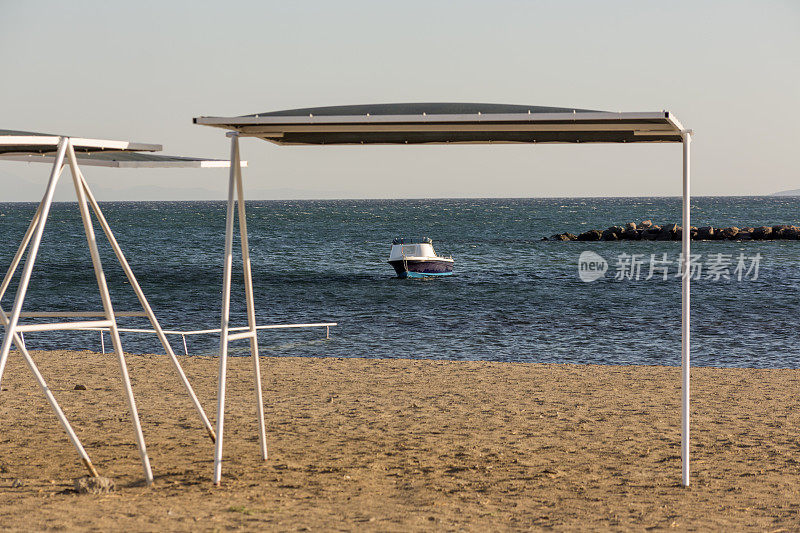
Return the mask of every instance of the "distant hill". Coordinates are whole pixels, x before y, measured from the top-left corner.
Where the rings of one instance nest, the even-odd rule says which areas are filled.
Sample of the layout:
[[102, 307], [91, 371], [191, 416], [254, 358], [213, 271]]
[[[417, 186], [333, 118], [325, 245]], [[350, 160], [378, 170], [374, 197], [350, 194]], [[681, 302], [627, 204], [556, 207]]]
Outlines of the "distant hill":
[[800, 189], [792, 189], [794, 190], [789, 190], [776, 192], [771, 194], [770, 196], [800, 196]]

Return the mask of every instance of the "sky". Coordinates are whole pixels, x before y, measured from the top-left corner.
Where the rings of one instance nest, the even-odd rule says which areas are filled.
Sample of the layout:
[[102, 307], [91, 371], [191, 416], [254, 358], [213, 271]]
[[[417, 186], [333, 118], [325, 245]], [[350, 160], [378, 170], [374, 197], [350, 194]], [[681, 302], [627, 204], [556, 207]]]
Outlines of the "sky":
[[[670, 111], [695, 132], [692, 145], [692, 188], [695, 195], [760, 195], [800, 187], [800, 2], [796, 0], [732, 1], [417, 1], [395, 2], [147, 1], [125, 2], [0, 0], [0, 128], [163, 144], [167, 154], [228, 158], [230, 145], [222, 130], [191, 124], [195, 115], [231, 116], [299, 107], [364, 103], [445, 101], [506, 103], [622, 111]], [[242, 139], [242, 157], [250, 163], [243, 176], [248, 199], [623, 196], [673, 196], [681, 193], [681, 145], [562, 145], [281, 147], [255, 139]], [[113, 169], [85, 167], [85, 175], [100, 200], [167, 200], [224, 199], [227, 193], [226, 169]], [[47, 165], [0, 161], [0, 202], [40, 200], [49, 171]], [[62, 180], [56, 199], [74, 199], [69, 180]]]

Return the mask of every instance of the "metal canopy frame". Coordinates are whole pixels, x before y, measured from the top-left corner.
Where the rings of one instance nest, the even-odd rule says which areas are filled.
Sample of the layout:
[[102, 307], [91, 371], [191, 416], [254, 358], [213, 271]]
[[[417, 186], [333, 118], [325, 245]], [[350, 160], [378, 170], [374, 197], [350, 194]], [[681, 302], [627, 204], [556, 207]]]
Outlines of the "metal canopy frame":
[[[40, 203], [0, 286], [0, 301], [8, 288], [27, 249], [28, 254], [21, 276], [10, 316], [0, 306], [0, 321], [6, 329], [0, 350], [0, 381], [13, 343], [18, 348], [90, 475], [99, 476], [89, 457], [38, 369], [26, 347], [22, 335], [26, 332], [108, 328], [119, 364], [126, 401], [132, 417], [136, 441], [148, 486], [153, 483], [153, 477], [117, 325], [117, 316], [145, 316], [149, 319], [212, 441], [216, 439], [213, 428], [129, 265], [79, 167], [79, 161], [108, 166], [123, 166], [129, 162], [147, 163], [151, 166], [186, 166], [203, 167], [205, 162], [215, 166], [229, 166], [229, 161], [140, 154], [139, 150], [161, 150], [160, 145], [77, 138], [0, 130], [0, 160], [17, 160], [53, 163], [43, 199]], [[103, 311], [47, 312], [24, 313], [22, 309], [57, 183], [66, 165], [70, 167], [83, 225], [103, 306]], [[142, 307], [142, 312], [115, 312], [112, 303], [98, 251], [97, 242], [89, 207], [93, 211]], [[18, 324], [21, 317], [97, 317], [102, 319], [54, 323]]]
[[[54, 148], [67, 136], [42, 133], [0, 129], [0, 154], [54, 154], [58, 151]], [[121, 152], [155, 152], [160, 151], [164, 148], [160, 144], [140, 143], [125, 141], [69, 137], [74, 152], [100, 152], [104, 151]]]
[[[566, 143], [682, 143], [683, 168], [682, 177], [682, 215], [683, 221], [681, 267], [682, 271], [681, 334], [682, 402], [681, 423], [682, 486], [690, 485], [690, 281], [688, 263], [690, 256], [690, 148], [693, 131], [685, 128], [669, 111], [649, 112], [608, 112], [577, 109], [495, 104], [411, 103], [407, 104], [376, 104], [299, 109], [233, 117], [195, 117], [193, 123], [226, 129], [231, 140], [231, 161], [239, 161], [239, 137], [255, 137], [280, 145], [435, 144]], [[254, 365], [262, 458], [267, 459], [265, 439], [254, 313], [241, 169], [232, 164], [229, 185], [223, 287], [221, 349], [217, 425], [213, 482], [219, 486], [221, 477], [227, 348], [230, 341], [249, 337]], [[234, 204], [237, 200], [241, 238], [249, 328], [245, 333], [228, 335]]]
[[685, 130], [676, 117], [667, 111], [617, 113], [571, 109], [533, 107], [524, 113], [525, 106], [512, 106], [519, 112], [486, 113], [479, 110], [483, 107], [492, 107], [488, 104], [464, 104], [475, 108], [475, 113], [442, 113], [456, 104], [387, 104], [371, 106], [340, 106], [328, 108], [298, 110], [296, 115], [290, 111], [238, 117], [198, 117], [193, 120], [197, 124], [233, 130], [244, 136], [253, 136], [281, 145], [339, 144], [445, 144], [506, 143], [681, 142], [681, 132]]
[[[118, 168], [229, 168], [229, 160], [200, 159], [188, 157], [166, 156], [151, 154], [142, 154], [137, 152], [113, 153], [106, 152], [104, 153], [90, 153], [84, 154], [76, 153], [77, 159], [81, 166], [88, 166]], [[0, 161], [5, 160], [13, 161], [54, 163], [56, 156], [49, 154], [29, 154], [27, 155], [0, 155]], [[241, 165], [247, 167], [247, 162], [243, 161]]]

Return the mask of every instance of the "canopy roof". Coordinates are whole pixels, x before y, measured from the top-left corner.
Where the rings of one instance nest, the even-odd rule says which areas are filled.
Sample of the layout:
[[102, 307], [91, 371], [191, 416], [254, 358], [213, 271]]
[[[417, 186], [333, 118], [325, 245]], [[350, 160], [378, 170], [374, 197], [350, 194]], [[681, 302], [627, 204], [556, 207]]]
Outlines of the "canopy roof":
[[568, 108], [499, 104], [463, 103], [395, 103], [320, 107], [268, 112], [234, 117], [196, 117], [194, 123], [238, 131], [241, 135], [257, 137], [282, 145], [472, 143], [490, 143], [681, 142], [683, 126], [667, 111], [618, 113]]
[[[105, 152], [101, 153], [76, 153], [77, 161], [82, 165], [123, 168], [154, 168], [159, 167], [182, 168], [230, 168], [230, 161], [226, 160], [160, 155], [150, 153], [128, 152]], [[30, 162], [39, 162], [52, 163], [55, 158], [54, 154], [45, 154], [29, 155], [14, 154], [0, 155], [0, 161], [6, 160]], [[247, 167], [247, 161], [241, 161], [241, 167]]]
[[[56, 153], [62, 135], [34, 132], [0, 129], [0, 154], [39, 154]], [[162, 150], [162, 145], [154, 144], [135, 143], [127, 141], [120, 141], [69, 137], [76, 152], [99, 152], [108, 150], [123, 151], [153, 152]]]
[[[201, 168], [230, 166], [229, 160], [159, 155], [151, 153], [141, 153], [160, 151], [163, 146], [156, 144], [132, 143], [134, 142], [69, 137], [81, 165], [131, 168], [146, 167], [188, 167]], [[5, 160], [53, 163], [60, 139], [64, 136], [33, 132], [0, 129], [0, 161]], [[242, 166], [248, 165], [243, 161]]]

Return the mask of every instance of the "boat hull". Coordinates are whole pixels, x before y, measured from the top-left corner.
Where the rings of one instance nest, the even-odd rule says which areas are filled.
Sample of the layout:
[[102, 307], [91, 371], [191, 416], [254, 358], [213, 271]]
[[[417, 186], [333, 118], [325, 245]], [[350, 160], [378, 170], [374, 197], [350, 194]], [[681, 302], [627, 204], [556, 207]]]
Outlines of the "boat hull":
[[444, 276], [453, 275], [453, 262], [435, 259], [429, 260], [401, 260], [389, 261], [389, 264], [393, 267], [400, 278], [414, 278]]

